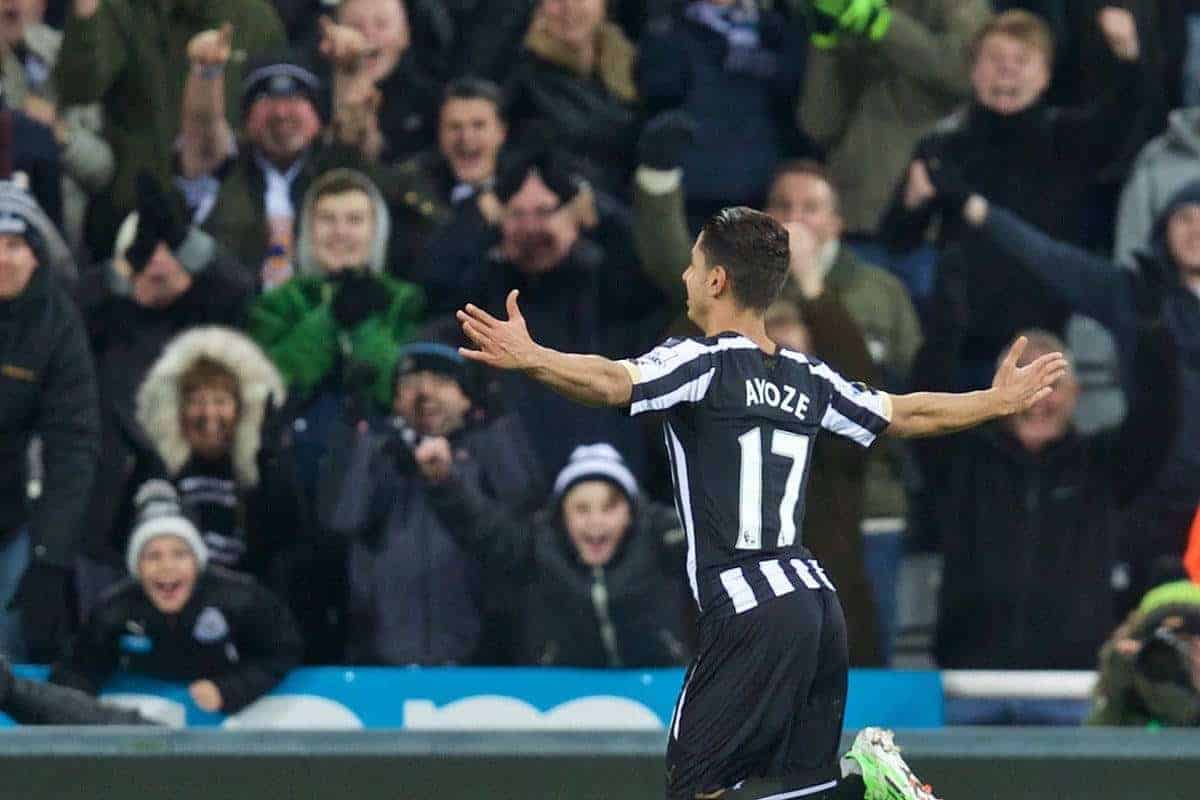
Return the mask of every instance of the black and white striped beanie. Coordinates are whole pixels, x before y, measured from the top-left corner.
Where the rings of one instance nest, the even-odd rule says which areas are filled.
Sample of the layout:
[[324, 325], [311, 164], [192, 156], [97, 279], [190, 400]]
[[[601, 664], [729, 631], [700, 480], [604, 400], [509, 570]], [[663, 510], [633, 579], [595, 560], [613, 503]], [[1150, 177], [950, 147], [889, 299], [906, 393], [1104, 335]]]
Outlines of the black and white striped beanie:
[[186, 542], [195, 555], [199, 570], [203, 572], [208, 560], [208, 549], [194, 523], [183, 513], [176, 490], [170, 482], [162, 479], [146, 481], [139, 489], [135, 497], [135, 504], [138, 514], [138, 520], [129, 539], [126, 554], [126, 566], [131, 576], [138, 577], [138, 563], [142, 549], [153, 539], [165, 535], [175, 536]]

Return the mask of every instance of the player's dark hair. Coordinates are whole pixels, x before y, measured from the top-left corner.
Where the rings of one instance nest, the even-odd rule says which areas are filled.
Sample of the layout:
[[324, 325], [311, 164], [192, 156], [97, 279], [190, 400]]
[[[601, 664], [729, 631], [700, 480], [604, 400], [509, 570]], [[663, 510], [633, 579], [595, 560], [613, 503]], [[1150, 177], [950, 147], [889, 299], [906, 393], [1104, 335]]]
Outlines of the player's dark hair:
[[481, 78], [467, 76], [455, 79], [447, 83], [443, 91], [442, 106], [452, 100], [483, 100], [491, 103], [494, 107], [497, 115], [503, 123], [506, 117], [504, 92], [497, 84], [489, 80]]
[[710, 267], [723, 266], [731, 278], [733, 298], [744, 308], [765, 312], [778, 294], [787, 275], [789, 263], [789, 236], [785, 229], [770, 216], [746, 207], [724, 208], [707, 220], [702, 229], [700, 246]]

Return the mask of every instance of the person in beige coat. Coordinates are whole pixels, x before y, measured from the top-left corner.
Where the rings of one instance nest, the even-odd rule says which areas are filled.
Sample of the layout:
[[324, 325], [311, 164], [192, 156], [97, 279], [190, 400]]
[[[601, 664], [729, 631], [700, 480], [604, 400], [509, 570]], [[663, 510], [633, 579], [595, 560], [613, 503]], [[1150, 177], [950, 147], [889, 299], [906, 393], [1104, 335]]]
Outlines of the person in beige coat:
[[970, 96], [970, 44], [992, 14], [987, 0], [891, 0], [892, 21], [879, 40], [843, 34], [832, 49], [810, 46], [804, 88], [798, 108], [798, 124], [827, 154], [828, 165], [840, 193], [847, 233], [854, 235], [872, 235], [919, 138]]

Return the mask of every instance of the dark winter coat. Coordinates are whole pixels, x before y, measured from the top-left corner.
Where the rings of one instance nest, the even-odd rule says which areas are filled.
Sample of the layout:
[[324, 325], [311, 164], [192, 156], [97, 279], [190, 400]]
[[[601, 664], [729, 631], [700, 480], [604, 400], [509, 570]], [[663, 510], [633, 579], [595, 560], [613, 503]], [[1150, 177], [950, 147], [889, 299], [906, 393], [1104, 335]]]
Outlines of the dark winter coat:
[[286, 44], [283, 27], [275, 11], [263, 0], [175, 0], [169, 4], [156, 0], [106, 0], [89, 20], [68, 15], [61, 51], [53, 73], [61, 106], [99, 102], [103, 107], [104, 135], [113, 148], [117, 171], [110, 193], [102, 196], [114, 225], [136, 206], [135, 175], [146, 168], [167, 184], [180, 125], [183, 92], [190, 66], [186, 53], [188, 41], [198, 33], [233, 23], [233, 54], [224, 79], [227, 120], [236, 127], [246, 56], [281, 50]]
[[411, 49], [403, 54], [395, 68], [378, 86], [383, 98], [378, 114], [380, 129], [385, 139], [385, 146], [379, 158], [385, 163], [391, 163], [413, 155], [435, 144], [437, 139], [438, 115], [441, 99], [440, 88], [435, 78], [418, 62], [416, 53]]
[[[622, 223], [603, 224], [594, 232], [598, 239], [581, 236], [562, 263], [548, 272], [530, 277], [499, 255], [496, 231], [488, 228], [481, 217], [464, 213], [431, 244], [425, 263], [427, 271], [416, 278], [442, 308], [455, 308], [471, 301], [503, 317], [505, 298], [511, 289], [519, 289], [521, 309], [535, 338], [543, 345], [567, 352], [595, 353], [618, 359], [647, 351], [653, 344], [667, 321], [662, 296], [638, 268]], [[531, 433], [541, 461], [548, 474], [556, 474], [575, 445], [608, 440], [623, 453], [638, 454], [644, 450], [637, 424], [615, 410], [586, 408], [565, 399], [523, 375], [507, 373], [499, 378], [506, 408], [517, 413]], [[635, 460], [630, 467], [639, 473], [642, 465]]]
[[[873, 592], [866, 573], [862, 527], [868, 453], [855, 443], [841, 437], [816, 437], [812, 459], [819, 467], [810, 472], [803, 529], [803, 543], [820, 562], [837, 587], [846, 621], [851, 665], [857, 667], [882, 666], [878, 650], [877, 617]], [[859, 327], [838, 297], [829, 290], [814, 300], [801, 300], [797, 289], [793, 294], [812, 340], [812, 353], [843, 375], [873, 384], [876, 370]]]
[[[957, 167], [970, 187], [1005, 208], [1011, 208], [1054, 237], [1081, 243], [1085, 237], [1085, 199], [1098, 171], [1118, 156], [1126, 123], [1140, 109], [1145, 90], [1141, 65], [1124, 63], [1118, 73], [1122, 78], [1093, 106], [1081, 109], [1054, 108], [1039, 104], [1012, 116], [997, 115], [976, 104], [952, 121], [953, 128], [932, 133], [918, 144], [914, 158], [936, 156]], [[989, 243], [963, 235], [962, 223], [951, 215], [942, 216], [934, 304], [964, 316], [967, 327], [962, 355], [965, 360], [990, 363], [1018, 330], [1041, 328], [1061, 333], [1070, 312], [1067, 302], [1049, 287], [1044, 279], [1014, 267], [1010, 259]], [[906, 171], [892, 205], [882, 221], [880, 235], [892, 246], [903, 249], [919, 245], [940, 209], [934, 201], [914, 210], [905, 210], [902, 200]]]
[[[73, 563], [100, 450], [100, 422], [95, 373], [82, 320], [72, 300], [46, 265], [36, 268], [24, 293], [10, 300], [0, 300], [0, 542], [29, 521], [35, 558], [65, 567]], [[26, 498], [29, 441], [33, 434], [41, 436], [43, 469], [41, 498], [30, 507]]]
[[61, 228], [63, 221], [59, 147], [52, 130], [22, 112], [3, 109], [3, 98], [0, 96], [0, 179], [9, 180], [16, 173], [22, 173], [28, 180], [28, 190], [48, 217]]
[[633, 47], [613, 23], [604, 23], [599, 31], [597, 63], [586, 73], [560, 45], [534, 30], [526, 38], [525, 47], [505, 87], [508, 99], [507, 114], [514, 142], [522, 143], [544, 138], [577, 159], [577, 165], [595, 185], [614, 195], [625, 196], [639, 129], [632, 65], [636, 54]]
[[1033, 455], [999, 424], [924, 445], [919, 450], [929, 486], [934, 487], [937, 519], [944, 564], [935, 647], [938, 664], [944, 668], [1029, 669], [1088, 669], [1114, 621], [1114, 575], [1121, 529], [1119, 513], [1156, 476], [1172, 436], [1178, 409], [1175, 348], [1160, 328], [1146, 328], [1138, 338], [1129, 412], [1121, 430], [1082, 436], [1072, 432]]
[[511, 587], [518, 599], [513, 613], [517, 663], [582, 667], [644, 667], [682, 664], [688, 657], [683, 626], [685, 601], [683, 534], [674, 510], [654, 503], [635, 508], [634, 522], [609, 565], [591, 568], [581, 564], [560, 522], [548, 514], [520, 521], [498, 512], [484, 497], [461, 482], [451, 480], [431, 490], [429, 496], [438, 514], [468, 552], [477, 554], [490, 581], [500, 579]]
[[[349, 592], [347, 659], [353, 663], [404, 665], [465, 663], [473, 658], [480, 639], [484, 600], [477, 556], [465, 553], [431, 505], [428, 485], [416, 474], [409, 452], [392, 437], [348, 431], [349, 440], [335, 447], [322, 481], [322, 528], [349, 538], [347, 583]], [[526, 435], [514, 417], [504, 417], [489, 425], [465, 428], [448, 437], [456, 454], [454, 474], [497, 509], [522, 512], [541, 500], [542, 479]]]
[[[233, 253], [253, 280], [258, 281], [262, 265], [268, 250], [270, 233], [265, 208], [266, 179], [257, 161], [255, 147], [244, 142], [239, 155], [222, 167], [219, 174], [221, 184], [213, 210], [203, 223], [203, 229]], [[296, 242], [301, 234], [303, 201], [313, 180], [335, 167], [362, 170], [364, 162], [357, 150], [336, 144], [328, 145], [317, 143], [303, 156], [304, 162], [290, 186], [290, 195], [296, 214]]]
[[[477, 218], [472, 227], [477, 228], [483, 224], [473, 195], [456, 205], [450, 201], [456, 181], [449, 165], [437, 149], [431, 148], [395, 166], [382, 186], [394, 216], [389, 268], [394, 276], [420, 283], [422, 275], [429, 271], [421, 267], [429, 242], [443, 232], [459, 214], [474, 214]], [[431, 313], [441, 313], [441, 298], [429, 293], [429, 287], [424, 287], [429, 295]]]
[[142, 452], [154, 451], [135, 420], [135, 398], [138, 387], [169, 341], [185, 330], [200, 325], [215, 324], [241, 326], [254, 286], [242, 266], [218, 247], [208, 262], [192, 275], [192, 286], [165, 310], [142, 307], [130, 296], [127, 283], [117, 278], [111, 264], [97, 266], [85, 273], [75, 294], [84, 316], [97, 367], [103, 427], [101, 471], [96, 482], [88, 515], [89, 548], [94, 556], [109, 556], [109, 535]]
[[[1114, 335], [1122, 370], [1122, 379], [1127, 395], [1152, 386], [1157, 394], [1179, 393], [1178, 431], [1159, 446], [1167, 453], [1164, 467], [1130, 511], [1129, 557], [1133, 559], [1135, 595], [1146, 590], [1152, 559], [1162, 555], [1183, 553], [1188, 525], [1200, 499], [1200, 360], [1200, 298], [1180, 283], [1177, 269], [1167, 253], [1164, 238], [1166, 210], [1158, 224], [1152, 249], [1138, 272], [1127, 270], [1072, 246], [1054, 240], [1007, 211], [993, 207], [980, 234], [1006, 258], [1037, 275], [1077, 311], [1097, 320]], [[1178, 388], [1169, 376], [1149, 374], [1145, 384], [1138, 384], [1139, 332], [1147, 319], [1161, 321], [1178, 351]]]
[[181, 506], [197, 527], [209, 550], [210, 561], [251, 575], [274, 590], [283, 590], [288, 557], [312, 537], [309, 505], [291, 463], [274, 463], [262, 470], [259, 482], [252, 486], [240, 485], [229, 457], [212, 462], [191, 457], [176, 474], [167, 470], [159, 459], [139, 452], [119, 505], [103, 551], [110, 563], [122, 563], [135, 516], [133, 494], [145, 481], [160, 478], [170, 481], [178, 493]]
[[[290, 447], [291, 429], [289, 412], [283, 408], [287, 396], [282, 377], [266, 356], [247, 336], [228, 328], [207, 326], [192, 329], [172, 340], [146, 376], [137, 394], [137, 420], [140, 430], [154, 446], [153, 458], [143, 455], [125, 498], [124, 520], [113, 527], [113, 551], [124, 555], [133, 520], [133, 500], [138, 486], [154, 477], [174, 484], [185, 514], [195, 523], [209, 550], [209, 562], [250, 573], [271, 588], [280, 588], [280, 571], [285, 554], [310, 537], [309, 508], [302, 495]], [[196, 455], [181, 428], [180, 411], [185, 399], [180, 381], [196, 363], [204, 359], [218, 362], [237, 379], [239, 408], [228, 451], [222, 457], [208, 458]]]
[[650, 113], [678, 107], [694, 116], [699, 126], [694, 143], [684, 153], [681, 164], [687, 177], [687, 196], [690, 215], [710, 213], [722, 207], [740, 205], [757, 206], [764, 197], [773, 169], [782, 158], [797, 155], [800, 142], [795, 134], [794, 105], [803, 70], [806, 42], [779, 15], [767, 12], [758, 20], [763, 54], [775, 59], [773, 75], [756, 75], [726, 68], [728, 46], [723, 35], [683, 16], [652, 21], [639, 45], [638, 92]]
[[[415, 45], [402, 53], [393, 70], [376, 85], [381, 95], [381, 103], [376, 116], [380, 131], [384, 138], [384, 146], [379, 156], [380, 163], [389, 164], [412, 156], [437, 143], [438, 115], [441, 102], [441, 87]], [[328, 63], [313, 46], [308, 62], [318, 65], [318, 73], [325, 85], [332, 86], [335, 79]], [[361, 168], [346, 163], [346, 167]]]
[[198, 579], [192, 596], [178, 615], [166, 615], [156, 609], [135, 579], [127, 579], [112, 587], [103, 596], [75, 640], [68, 657], [52, 669], [50, 681], [96, 695], [113, 672], [119, 669], [165, 680], [188, 682], [207, 678], [217, 685], [223, 700], [223, 713], [236, 713], [278, 684], [300, 661], [303, 645], [291, 614], [277, 598], [248, 576], [211, 565]]
[[500, 83], [512, 68], [512, 54], [519, 50], [521, 40], [528, 28], [535, 4], [534, 0], [410, 0], [407, 4], [414, 41], [424, 48], [423, 56], [445, 80], [463, 76], [484, 77]]

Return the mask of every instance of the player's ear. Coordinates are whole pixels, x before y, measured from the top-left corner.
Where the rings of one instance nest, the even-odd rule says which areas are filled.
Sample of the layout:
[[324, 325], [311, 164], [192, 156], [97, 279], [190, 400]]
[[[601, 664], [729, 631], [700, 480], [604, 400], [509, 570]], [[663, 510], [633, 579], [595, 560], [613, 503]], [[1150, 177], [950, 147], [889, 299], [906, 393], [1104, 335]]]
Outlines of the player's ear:
[[730, 278], [727, 270], [722, 265], [717, 265], [708, 270], [708, 272], [706, 284], [712, 297], [717, 297], [729, 287]]

